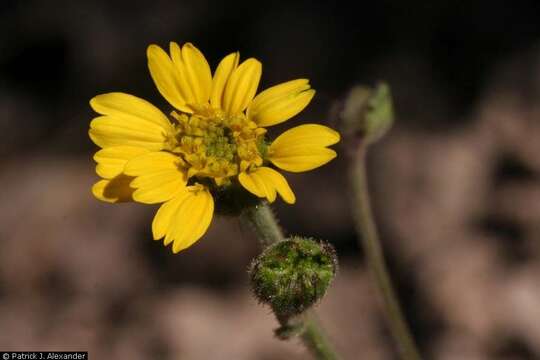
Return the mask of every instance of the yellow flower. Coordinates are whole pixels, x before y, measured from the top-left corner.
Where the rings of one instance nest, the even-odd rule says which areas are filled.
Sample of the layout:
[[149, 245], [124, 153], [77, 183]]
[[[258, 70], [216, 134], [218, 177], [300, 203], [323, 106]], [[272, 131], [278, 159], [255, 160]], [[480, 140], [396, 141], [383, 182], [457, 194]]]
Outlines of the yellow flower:
[[285, 178], [271, 166], [292, 172], [301, 172], [316, 168], [332, 160], [337, 154], [327, 147], [340, 141], [340, 135], [335, 131], [322, 125], [308, 124], [295, 127], [283, 133], [270, 143], [265, 137], [266, 128], [283, 122], [296, 115], [306, 107], [314, 95], [307, 79], [298, 79], [270, 87], [256, 96], [263, 65], [252, 57], [239, 64], [239, 52], [233, 53], [222, 59], [212, 77], [210, 67], [203, 54], [190, 43], [181, 46], [171, 41], [169, 54], [156, 45], [149, 45], [147, 52], [149, 71], [160, 93], [175, 109], [168, 116], [147, 101], [124, 93], [110, 93], [96, 96], [89, 103], [100, 116], [91, 121], [89, 135], [93, 142], [101, 148], [93, 157], [97, 163], [96, 172], [102, 179], [93, 186], [92, 192], [98, 199], [109, 202], [135, 201], [148, 204], [162, 203], [152, 223], [153, 238], [157, 240], [163, 238], [165, 245], [173, 243], [172, 250], [176, 253], [192, 245], [206, 232], [214, 213], [214, 194], [241, 186], [257, 197], [273, 202], [278, 193], [286, 203], [294, 204], [295, 196]]

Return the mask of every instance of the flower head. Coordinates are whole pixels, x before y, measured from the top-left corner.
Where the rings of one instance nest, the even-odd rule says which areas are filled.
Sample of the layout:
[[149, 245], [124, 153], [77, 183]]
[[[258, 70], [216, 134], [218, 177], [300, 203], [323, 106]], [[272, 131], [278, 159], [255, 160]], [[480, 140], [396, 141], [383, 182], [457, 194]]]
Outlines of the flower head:
[[91, 121], [89, 135], [93, 142], [101, 148], [93, 157], [97, 163], [96, 172], [102, 179], [93, 186], [92, 192], [98, 199], [109, 202], [133, 201], [150, 204], [162, 203], [153, 221], [152, 228], [154, 240], [164, 238], [165, 245], [173, 243], [172, 249], [175, 253], [190, 246], [206, 232], [214, 213], [214, 194], [241, 187], [257, 197], [273, 202], [279, 194], [284, 201], [291, 204], [295, 202], [295, 196], [287, 181], [274, 167], [291, 172], [309, 171], [328, 162], [336, 156], [336, 152], [327, 147], [339, 142], [340, 136], [336, 131], [322, 125], [308, 124], [292, 128], [271, 141], [266, 138], [266, 127], [281, 123], [296, 115], [306, 107], [315, 94], [307, 79], [298, 79], [270, 87], [255, 97], [262, 71], [262, 64], [253, 57], [239, 63], [239, 53], [233, 53], [223, 58], [212, 76], [209, 64], [201, 52], [190, 43], [180, 46], [172, 41], [169, 54], [156, 45], [150, 45], [147, 52], [150, 73], [160, 93], [175, 108], [168, 116], [147, 101], [124, 93], [110, 93], [96, 96], [89, 103], [100, 116]]

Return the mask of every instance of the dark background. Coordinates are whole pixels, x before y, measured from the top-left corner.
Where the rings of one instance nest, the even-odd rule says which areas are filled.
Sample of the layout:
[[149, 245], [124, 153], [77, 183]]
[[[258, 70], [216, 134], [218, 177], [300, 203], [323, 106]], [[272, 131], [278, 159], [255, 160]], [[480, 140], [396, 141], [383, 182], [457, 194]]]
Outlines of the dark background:
[[[372, 152], [370, 166], [375, 205], [390, 265], [414, 331], [427, 359], [532, 359], [540, 357], [540, 232], [539, 136], [540, 4], [536, 1], [390, 1], [346, 3], [312, 2], [106, 1], [2, 1], [0, 5], [0, 273], [0, 347], [4, 350], [88, 350], [97, 358], [136, 359], [140, 358], [181, 359], [231, 358], [240, 359], [306, 358], [301, 347], [276, 341], [271, 332], [276, 325], [268, 310], [258, 306], [249, 296], [245, 269], [258, 251], [253, 235], [235, 219], [217, 218], [209, 234], [192, 248], [175, 256], [149, 235], [153, 208], [136, 205], [113, 206], [96, 202], [89, 193], [95, 179], [91, 157], [96, 148], [86, 134], [93, 115], [87, 101], [96, 94], [119, 90], [140, 96], [167, 110], [148, 73], [145, 52], [151, 42], [167, 48], [169, 41], [192, 42], [206, 55], [213, 69], [222, 56], [238, 49], [243, 58], [254, 56], [263, 62], [262, 88], [295, 78], [308, 77], [318, 93], [309, 108], [283, 128], [306, 121], [341, 127], [335, 110], [353, 85], [387, 80], [393, 89], [397, 118], [395, 129]], [[386, 328], [357, 243], [348, 208], [346, 144], [340, 144], [338, 160], [314, 172], [287, 176], [299, 198], [296, 206], [277, 205], [282, 224], [288, 231], [323, 238], [337, 246], [343, 268], [327, 298], [320, 305], [323, 320], [345, 358], [392, 359], [396, 354]]]

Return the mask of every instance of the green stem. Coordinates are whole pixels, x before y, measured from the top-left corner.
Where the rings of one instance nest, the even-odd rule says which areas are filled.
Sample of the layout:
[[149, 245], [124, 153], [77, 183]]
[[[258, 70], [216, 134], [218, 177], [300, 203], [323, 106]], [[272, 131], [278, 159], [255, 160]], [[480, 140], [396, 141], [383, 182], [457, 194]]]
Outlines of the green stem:
[[320, 324], [315, 313], [313, 311], [309, 311], [304, 322], [304, 330], [301, 336], [303, 341], [307, 348], [311, 350], [316, 359], [321, 360], [338, 360], [339, 358], [337, 354], [333, 349]]
[[[324, 332], [315, 315], [314, 311], [311, 310], [293, 319], [276, 316], [282, 327], [287, 327], [293, 322], [295, 327], [302, 329], [299, 335], [307, 349], [319, 360], [336, 360], [340, 359]], [[246, 209], [242, 214], [242, 219], [251, 225], [264, 248], [285, 239], [284, 235], [272, 210], [268, 204], [264, 202], [256, 206]]]
[[357, 230], [362, 240], [361, 246], [363, 246], [366, 256], [368, 264], [380, 293], [382, 296], [389, 327], [392, 335], [398, 344], [402, 359], [411, 360], [417, 360], [421, 359], [419, 352], [400, 308], [399, 302], [394, 290], [385, 262], [384, 257], [372, 211], [370, 201], [366, 171], [366, 159], [367, 145], [360, 145], [353, 161], [351, 181], [354, 194], [353, 213]]
[[261, 203], [255, 206], [247, 208], [242, 214], [243, 219], [252, 226], [263, 248], [265, 248], [284, 239], [283, 233], [271, 208], [265, 203]]

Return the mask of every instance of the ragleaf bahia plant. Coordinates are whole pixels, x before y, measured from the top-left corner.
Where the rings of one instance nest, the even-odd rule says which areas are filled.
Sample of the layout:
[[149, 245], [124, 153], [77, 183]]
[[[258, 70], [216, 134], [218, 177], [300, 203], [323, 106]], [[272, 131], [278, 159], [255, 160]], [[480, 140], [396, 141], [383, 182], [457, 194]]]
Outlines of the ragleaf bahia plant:
[[256, 95], [262, 71], [262, 65], [257, 59], [250, 58], [240, 63], [239, 52], [232, 53], [223, 58], [212, 75], [209, 64], [201, 52], [189, 42], [181, 46], [171, 41], [169, 54], [156, 45], [149, 45], [147, 52], [149, 70], [157, 89], [173, 108], [167, 115], [149, 102], [132, 95], [116, 92], [96, 96], [89, 103], [99, 115], [90, 124], [89, 136], [95, 144], [102, 148], [93, 156], [97, 163], [96, 172], [102, 179], [93, 186], [92, 193], [99, 199], [111, 203], [133, 201], [148, 204], [163, 203], [154, 218], [152, 225], [153, 238], [157, 240], [164, 238], [164, 245], [172, 244], [172, 251], [176, 253], [190, 246], [204, 235], [211, 222], [214, 212], [216, 196], [225, 192], [237, 194], [239, 188], [250, 196], [274, 202], [278, 193], [286, 203], [294, 204], [295, 196], [284, 176], [276, 168], [292, 172], [308, 171], [325, 164], [336, 156], [336, 152], [327, 147], [340, 141], [340, 135], [330, 128], [315, 124], [300, 125], [285, 132], [272, 141], [266, 138], [266, 128], [283, 122], [298, 114], [309, 104], [315, 93], [307, 79], [292, 80], [269, 88]]

